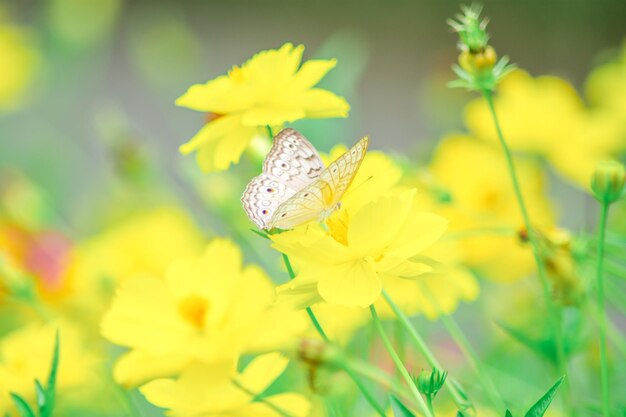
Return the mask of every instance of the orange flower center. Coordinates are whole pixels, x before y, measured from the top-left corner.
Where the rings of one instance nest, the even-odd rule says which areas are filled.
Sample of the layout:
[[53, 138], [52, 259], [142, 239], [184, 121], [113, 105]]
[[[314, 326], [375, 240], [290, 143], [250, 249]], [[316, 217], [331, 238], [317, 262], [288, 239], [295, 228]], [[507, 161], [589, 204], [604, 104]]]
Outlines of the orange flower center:
[[209, 301], [203, 297], [191, 295], [185, 298], [179, 303], [178, 309], [179, 313], [183, 319], [193, 326], [199, 329], [203, 328], [205, 323], [206, 317], [209, 307]]

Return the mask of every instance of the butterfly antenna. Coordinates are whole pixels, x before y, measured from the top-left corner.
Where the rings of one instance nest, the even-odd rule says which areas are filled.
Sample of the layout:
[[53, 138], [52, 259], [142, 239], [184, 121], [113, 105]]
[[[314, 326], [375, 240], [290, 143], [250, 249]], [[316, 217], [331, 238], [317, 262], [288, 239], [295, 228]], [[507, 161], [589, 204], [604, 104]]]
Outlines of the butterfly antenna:
[[374, 176], [370, 176], [357, 185], [353, 187], [349, 187], [349, 188], [344, 195], [345, 196], [349, 195], [349, 194], [365, 184], [372, 179], [373, 179]]

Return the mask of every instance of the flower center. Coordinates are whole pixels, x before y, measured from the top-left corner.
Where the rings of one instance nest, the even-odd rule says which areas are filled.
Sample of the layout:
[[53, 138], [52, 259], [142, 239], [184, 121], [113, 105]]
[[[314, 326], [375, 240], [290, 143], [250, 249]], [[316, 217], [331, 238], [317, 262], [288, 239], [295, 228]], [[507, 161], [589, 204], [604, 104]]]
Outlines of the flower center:
[[209, 307], [209, 301], [203, 297], [193, 295], [185, 298], [180, 301], [178, 308], [179, 313], [183, 319], [193, 326], [199, 329], [204, 327], [206, 317]]
[[335, 213], [326, 219], [326, 224], [329, 233], [332, 238], [345, 246], [348, 246], [348, 230], [349, 218], [346, 210], [340, 210], [335, 211]]

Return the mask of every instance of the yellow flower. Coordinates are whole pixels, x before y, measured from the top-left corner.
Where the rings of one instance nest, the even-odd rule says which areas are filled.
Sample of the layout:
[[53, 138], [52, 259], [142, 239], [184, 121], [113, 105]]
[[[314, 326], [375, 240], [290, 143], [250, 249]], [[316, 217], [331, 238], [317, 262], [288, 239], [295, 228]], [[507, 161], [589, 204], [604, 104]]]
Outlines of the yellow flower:
[[[559, 174], [578, 185], [586, 188], [592, 171], [599, 160], [608, 159], [624, 149], [624, 125], [620, 120], [599, 112], [593, 112], [586, 108], [575, 89], [567, 82], [556, 77], [548, 76], [533, 78], [527, 73], [519, 70], [513, 72], [502, 80], [495, 101], [495, 105], [505, 138], [513, 150], [534, 154], [544, 157]], [[475, 137], [498, 144], [498, 140], [491, 114], [484, 100], [478, 99], [469, 104], [466, 109], [466, 123]]]
[[8, 393], [15, 392], [33, 404], [35, 400], [34, 380], [37, 379], [44, 384], [47, 379], [51, 364], [56, 331], [60, 331], [60, 359], [58, 371], [57, 388], [61, 401], [67, 400], [67, 394], [91, 386], [97, 382], [96, 371], [98, 360], [96, 356], [85, 349], [84, 342], [75, 328], [66, 323], [56, 325], [52, 324], [42, 326], [33, 324], [15, 331], [0, 339], [0, 415], [4, 415], [9, 411], [13, 412], [11, 399]]
[[140, 390], [150, 402], [160, 407], [170, 410], [167, 414], [173, 417], [282, 417], [276, 407], [294, 417], [304, 417], [308, 415], [311, 403], [303, 396], [296, 393], [284, 393], [265, 396], [260, 400], [255, 395], [261, 394], [285, 370], [288, 360], [275, 352], [257, 357], [245, 367], [241, 373], [237, 373], [235, 361], [224, 361], [211, 366], [197, 364], [185, 371], [177, 380], [169, 379], [159, 379], [142, 386]]
[[[459, 265], [459, 261], [452, 254], [458, 252], [449, 245], [437, 243], [423, 253], [436, 261], [436, 274], [421, 274], [417, 279], [396, 278], [385, 274], [384, 286], [398, 304], [409, 314], [424, 314], [430, 318], [435, 318], [441, 313], [449, 313], [453, 311], [460, 300], [474, 300], [478, 293], [478, 287], [475, 279]], [[369, 151], [366, 156], [351, 187], [343, 198], [341, 210], [327, 220], [328, 230], [312, 225], [272, 237], [281, 245], [285, 239], [292, 239], [306, 247], [316, 244], [318, 240], [329, 234], [333, 240], [345, 245], [348, 241], [348, 232], [355, 214], [373, 201], [391, 194], [409, 190], [403, 184], [403, 171], [392, 158], [380, 151]], [[332, 340], [346, 340], [350, 333], [369, 320], [369, 313], [361, 307], [350, 307], [343, 305], [320, 303], [312, 307], [327, 332], [333, 335]], [[319, 294], [317, 281], [307, 282], [300, 276], [296, 280], [279, 288], [281, 303], [301, 308], [318, 302], [322, 299]], [[292, 260], [297, 269], [306, 275], [305, 269], [309, 267], [305, 256], [295, 256]], [[328, 156], [322, 155], [323, 159], [332, 159], [346, 150], [341, 144], [335, 147]], [[386, 303], [381, 301], [376, 306], [382, 316], [392, 315]], [[421, 200], [414, 208], [420, 211], [431, 211]], [[329, 261], [332, 261], [334, 254], [329, 254]], [[376, 236], [376, 231], [372, 230], [372, 236]], [[425, 301], [434, 299], [436, 303]]]
[[[444, 187], [452, 196], [452, 203], [440, 206], [446, 216], [450, 221], [451, 234], [457, 233], [461, 236], [460, 245], [465, 263], [477, 269], [491, 279], [499, 281], [512, 281], [529, 275], [535, 268], [530, 247], [520, 241], [517, 234], [523, 227], [523, 221], [510, 180], [505, 162], [499, 149], [493, 147], [488, 144], [463, 135], [454, 135], [443, 139], [438, 146], [430, 166], [430, 170], [438, 186]], [[543, 228], [550, 227], [554, 222], [553, 211], [545, 196], [543, 173], [534, 165], [528, 161], [520, 160], [516, 162], [524, 196], [535, 227]]]
[[320, 227], [303, 227], [271, 237], [275, 248], [293, 258], [299, 268], [299, 274], [294, 280], [283, 286], [283, 290], [299, 293], [305, 292], [311, 296], [309, 303], [322, 299], [330, 303], [353, 307], [367, 307], [378, 300], [386, 278], [412, 279], [426, 272], [430, 272], [432, 268], [419, 260], [412, 260], [437, 240], [445, 230], [447, 221], [436, 215], [422, 212], [416, 204], [415, 189], [377, 198], [356, 211], [353, 215], [344, 209], [334, 214], [328, 221], [329, 234]]
[[38, 59], [38, 55], [28, 34], [22, 29], [16, 26], [0, 22], [0, 61], [2, 64], [2, 75], [0, 78], [0, 111], [13, 109], [21, 105], [25, 97], [26, 92], [32, 83], [35, 75]]
[[200, 258], [176, 261], [169, 268], [164, 279], [148, 276], [127, 281], [120, 289], [102, 323], [102, 333], [108, 340], [132, 349], [117, 362], [114, 372], [116, 380], [125, 385], [133, 385], [152, 378], [178, 374], [195, 361], [207, 363], [229, 359], [242, 353], [264, 351], [288, 345], [294, 337], [304, 331], [307, 323], [301, 315], [290, 310], [273, 307], [275, 288], [263, 271], [255, 266], [242, 267], [242, 256], [238, 247], [226, 239], [214, 239]]
[[181, 211], [172, 207], [160, 207], [133, 216], [122, 223], [100, 233], [80, 244], [76, 252], [78, 260], [77, 273], [83, 280], [93, 281], [105, 278], [120, 282], [137, 275], [162, 275], [170, 263], [177, 258], [196, 255], [201, 252], [203, 239], [190, 219]]
[[345, 100], [326, 90], [314, 87], [337, 62], [333, 60], [309, 60], [300, 67], [304, 47], [287, 43], [278, 49], [263, 51], [257, 54], [240, 67], [235, 66], [228, 73], [206, 83], [194, 85], [176, 101], [177, 105], [212, 114], [211, 120], [188, 142], [179, 148], [184, 155], [196, 151], [199, 166], [207, 172], [227, 169], [231, 163], [237, 163], [240, 157], [255, 136], [264, 133], [266, 126], [279, 127], [285, 123], [307, 118], [347, 117], [349, 106]]
[[586, 82], [586, 93], [591, 104], [603, 110], [614, 113], [615, 117], [621, 117], [622, 125], [626, 116], [626, 41], [622, 47], [620, 52], [617, 57], [609, 62], [593, 70]]

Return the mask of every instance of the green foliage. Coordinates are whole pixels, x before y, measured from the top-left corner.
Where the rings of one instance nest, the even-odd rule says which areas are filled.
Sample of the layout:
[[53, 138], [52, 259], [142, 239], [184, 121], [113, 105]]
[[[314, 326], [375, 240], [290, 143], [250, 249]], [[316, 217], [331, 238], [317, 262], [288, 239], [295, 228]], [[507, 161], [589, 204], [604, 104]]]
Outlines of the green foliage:
[[415, 415], [399, 400], [395, 397], [396, 396], [391, 395], [390, 398], [392, 409], [395, 417], [415, 417]]
[[55, 337], [55, 342], [51, 366], [46, 387], [44, 387], [38, 379], [34, 380], [36, 397], [37, 415], [24, 398], [15, 393], [10, 394], [13, 401], [21, 417], [50, 417], [53, 411], [55, 402], [56, 381], [58, 372], [60, 344], [60, 338], [58, 330]]
[[525, 415], [525, 417], [542, 417], [545, 413], [555, 396], [558, 389], [566, 376], [562, 376], [550, 388], [528, 411]]
[[[542, 417], [545, 413], [556, 395], [558, 389], [564, 380], [565, 376], [563, 376], [558, 379], [538, 401], [525, 413], [524, 417]], [[505, 417], [513, 417], [512, 413], [508, 410], [506, 410]]]

